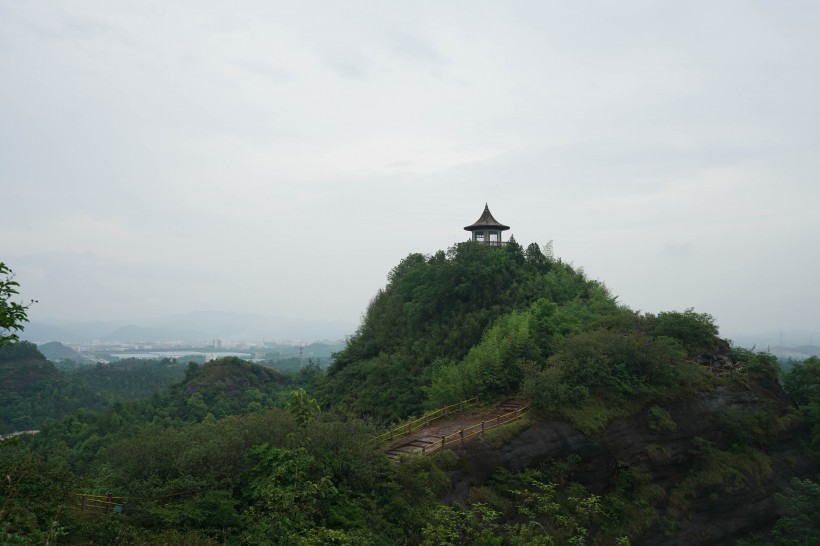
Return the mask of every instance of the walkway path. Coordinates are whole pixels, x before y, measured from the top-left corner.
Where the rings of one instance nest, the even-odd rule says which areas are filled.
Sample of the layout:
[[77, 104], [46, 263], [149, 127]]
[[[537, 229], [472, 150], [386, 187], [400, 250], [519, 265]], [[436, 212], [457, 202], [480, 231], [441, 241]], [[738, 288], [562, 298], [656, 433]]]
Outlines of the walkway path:
[[431, 454], [445, 448], [463, 444], [480, 436], [483, 431], [517, 420], [526, 412], [527, 402], [522, 399], [512, 399], [502, 403], [495, 407], [472, 415], [459, 414], [456, 418], [438, 420], [423, 428], [417, 430], [392, 442], [384, 451], [390, 459], [396, 460], [403, 455], [414, 454]]
[[0, 441], [23, 435], [33, 435], [41, 433], [39, 430], [25, 430], [23, 431], [14, 432], [4, 435], [0, 435]]

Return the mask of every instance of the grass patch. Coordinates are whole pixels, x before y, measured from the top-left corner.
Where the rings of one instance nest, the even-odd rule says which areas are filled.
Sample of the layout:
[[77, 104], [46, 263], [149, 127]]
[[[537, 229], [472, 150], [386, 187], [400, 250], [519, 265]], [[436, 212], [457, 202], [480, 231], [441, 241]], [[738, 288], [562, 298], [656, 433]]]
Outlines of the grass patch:
[[648, 459], [655, 464], [668, 462], [670, 458], [668, 453], [664, 447], [657, 444], [652, 443], [645, 446], [644, 450], [647, 455]]
[[639, 466], [632, 466], [619, 471], [614, 480], [613, 491], [605, 497], [603, 506], [606, 519], [597, 538], [599, 543], [609, 544], [613, 543], [620, 537], [627, 536], [631, 539], [638, 539], [659, 522], [660, 516], [655, 505], [666, 498], [666, 493], [661, 486], [652, 483], [652, 474], [646, 469]]
[[479, 503], [488, 506], [502, 514], [506, 517], [511, 517], [514, 513], [515, 504], [508, 498], [506, 498], [490, 487], [484, 486], [480, 486], [471, 488], [467, 500], [467, 504], [471, 506]]
[[700, 449], [700, 455], [694, 469], [670, 494], [669, 516], [675, 519], [681, 519], [688, 511], [690, 502], [700, 494], [711, 491], [712, 496], [722, 493], [734, 494], [743, 491], [750, 479], [760, 482], [771, 476], [772, 471], [770, 458], [759, 450], [750, 448], [741, 452], [720, 450], [704, 442]]
[[571, 424], [585, 434], [590, 435], [602, 431], [611, 420], [628, 417], [640, 411], [646, 403], [641, 401], [628, 401], [618, 405], [610, 404], [600, 398], [589, 396], [578, 406], [564, 406], [559, 409], [560, 415]]
[[532, 426], [533, 422], [528, 413], [519, 419], [511, 423], [505, 424], [485, 432], [482, 436], [485, 442], [489, 443], [493, 447], [497, 449], [510, 442], [522, 432]]
[[434, 454], [434, 455], [427, 457], [429, 459], [435, 462], [438, 467], [444, 470], [452, 470], [458, 468], [461, 462], [458, 456], [455, 452], [449, 449], [445, 449]]
[[658, 406], [654, 405], [648, 409], [648, 415], [650, 419], [648, 426], [649, 429], [655, 432], [670, 432], [676, 430], [677, 426], [676, 422], [672, 418], [668, 411]]

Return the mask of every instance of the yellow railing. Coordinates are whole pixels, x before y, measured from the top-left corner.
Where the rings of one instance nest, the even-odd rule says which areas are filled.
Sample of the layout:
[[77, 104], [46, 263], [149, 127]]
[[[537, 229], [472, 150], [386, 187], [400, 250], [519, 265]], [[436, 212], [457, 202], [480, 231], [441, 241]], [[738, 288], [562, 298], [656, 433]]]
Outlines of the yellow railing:
[[437, 419], [443, 418], [458, 412], [470, 405], [478, 402], [478, 396], [447, 406], [435, 410], [407, 423], [398, 426], [372, 439], [374, 443], [381, 443], [389, 440], [391, 442], [395, 439], [405, 436]]
[[513, 411], [465, 428], [446, 436], [442, 436], [441, 440], [429, 446], [422, 446], [421, 455], [430, 455], [442, 450], [449, 446], [457, 444], [463, 445], [469, 439], [499, 426], [510, 423], [519, 419], [527, 413], [529, 408], [529, 404], [524, 406]]
[[110, 494], [104, 495], [96, 495], [75, 493], [74, 495], [78, 497], [78, 502], [77, 507], [82, 511], [106, 512], [122, 513], [126, 512], [127, 505], [127, 501], [126, 497], [117, 497]]

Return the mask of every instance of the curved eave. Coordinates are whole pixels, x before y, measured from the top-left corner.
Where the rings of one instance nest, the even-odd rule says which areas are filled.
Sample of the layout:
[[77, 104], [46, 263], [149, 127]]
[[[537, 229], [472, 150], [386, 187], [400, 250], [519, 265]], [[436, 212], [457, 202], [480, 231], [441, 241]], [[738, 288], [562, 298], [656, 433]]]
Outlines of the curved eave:
[[493, 230], [504, 231], [510, 229], [510, 227], [499, 223], [491, 224], [475, 224], [464, 227], [464, 230], [470, 231], [489, 230]]
[[502, 231], [510, 229], [509, 226], [504, 225], [495, 220], [489, 210], [488, 205], [485, 204], [485, 208], [479, 219], [473, 224], [469, 226], [465, 226], [463, 230], [471, 231], [486, 230], [490, 229], [495, 230]]

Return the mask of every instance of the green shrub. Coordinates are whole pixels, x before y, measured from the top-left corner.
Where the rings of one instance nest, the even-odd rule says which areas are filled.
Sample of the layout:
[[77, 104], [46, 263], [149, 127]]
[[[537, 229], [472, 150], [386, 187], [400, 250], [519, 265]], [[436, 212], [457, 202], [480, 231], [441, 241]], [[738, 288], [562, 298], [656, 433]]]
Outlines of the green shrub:
[[668, 412], [664, 409], [658, 406], [651, 406], [647, 412], [650, 419], [648, 427], [651, 430], [655, 432], [669, 432], [677, 429], [677, 425]]

